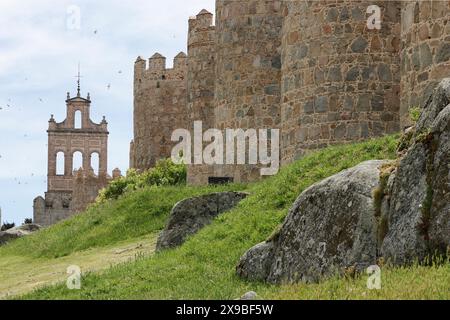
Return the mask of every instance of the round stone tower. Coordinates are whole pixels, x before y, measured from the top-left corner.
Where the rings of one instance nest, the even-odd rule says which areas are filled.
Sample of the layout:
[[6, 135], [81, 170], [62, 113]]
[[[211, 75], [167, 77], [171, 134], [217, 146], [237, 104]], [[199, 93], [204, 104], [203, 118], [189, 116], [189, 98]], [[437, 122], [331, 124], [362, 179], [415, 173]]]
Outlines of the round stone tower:
[[444, 78], [450, 76], [450, 25], [449, 21], [450, 11], [450, 2], [441, 0], [429, 1], [424, 0], [418, 1], [402, 1], [402, 22], [401, 26], [402, 46], [402, 63], [401, 67], [402, 85], [402, 94], [400, 115], [402, 127], [408, 126], [410, 122], [408, 115], [409, 108], [414, 107], [422, 107], [438, 83]]
[[[282, 125], [281, 157], [283, 163], [288, 163], [301, 156], [309, 150], [332, 144], [365, 139], [372, 136], [399, 131], [400, 33], [400, 4], [396, 1], [355, 1], [351, 0], [333, 1], [312, 1], [294, 0], [287, 2], [283, 11], [284, 19], [282, 35], [281, 121]], [[379, 29], [376, 23], [377, 12], [381, 19]]]
[[187, 57], [185, 53], [181, 52], [174, 59], [172, 68], [166, 68], [166, 58], [159, 53], [155, 53], [147, 62], [139, 56], [135, 63], [134, 74], [134, 139], [131, 144], [130, 153], [130, 167], [140, 170], [146, 170], [154, 166], [158, 160], [170, 158], [172, 149], [175, 144], [171, 140], [172, 132], [177, 129], [187, 127], [186, 114], [186, 87]]
[[[215, 43], [216, 38], [215, 27], [213, 24], [213, 14], [204, 9], [197, 16], [189, 19], [188, 48], [187, 96], [187, 103], [189, 122], [189, 129], [193, 129], [194, 121], [201, 121], [203, 130], [214, 128], [214, 101], [215, 79]], [[187, 180], [188, 184], [201, 185], [207, 184], [209, 177], [214, 176], [212, 166], [201, 164], [193, 164], [188, 166], [187, 173]]]
[[[216, 22], [217, 44], [215, 103], [215, 124], [218, 129], [247, 129], [278, 128], [280, 121], [280, 92], [281, 60], [280, 53], [282, 18], [281, 11], [282, 1], [274, 0], [256, 0], [250, 1], [216, 0]], [[215, 176], [233, 178], [235, 182], [255, 180], [259, 178], [260, 171], [257, 165], [226, 165], [215, 168]]]

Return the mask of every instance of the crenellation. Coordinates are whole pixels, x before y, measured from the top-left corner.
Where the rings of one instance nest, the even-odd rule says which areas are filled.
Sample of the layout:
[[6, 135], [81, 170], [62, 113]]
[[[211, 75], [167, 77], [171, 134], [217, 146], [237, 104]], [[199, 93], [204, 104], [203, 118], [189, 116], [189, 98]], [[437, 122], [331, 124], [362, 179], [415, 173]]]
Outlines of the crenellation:
[[182, 128], [186, 123], [186, 90], [187, 56], [181, 51], [174, 59], [174, 67], [167, 69], [165, 57], [158, 53], [154, 54], [149, 60], [149, 68], [145, 69], [146, 65], [142, 58], [138, 58], [135, 64], [134, 95], [134, 138], [130, 154], [130, 166], [142, 170], [153, 166], [158, 159], [170, 157], [172, 147], [171, 138], [171, 132], [177, 128]]
[[213, 24], [213, 14], [208, 11], [204, 9], [196, 16], [196, 18], [195, 29], [206, 28], [208, 28], [212, 26]]
[[140, 56], [136, 59], [134, 67], [134, 81], [136, 86], [139, 81], [142, 81], [142, 79], [146, 70], [147, 70], [147, 61]]
[[155, 72], [164, 72], [166, 69], [166, 57], [165, 57], [158, 53], [156, 53], [150, 58], [149, 59], [149, 70]]
[[[187, 56], [184, 52], [180, 52], [177, 56], [175, 56], [173, 63], [173, 72], [182, 71], [180, 72], [185, 72], [187, 67]], [[170, 74], [170, 71], [169, 72]]]

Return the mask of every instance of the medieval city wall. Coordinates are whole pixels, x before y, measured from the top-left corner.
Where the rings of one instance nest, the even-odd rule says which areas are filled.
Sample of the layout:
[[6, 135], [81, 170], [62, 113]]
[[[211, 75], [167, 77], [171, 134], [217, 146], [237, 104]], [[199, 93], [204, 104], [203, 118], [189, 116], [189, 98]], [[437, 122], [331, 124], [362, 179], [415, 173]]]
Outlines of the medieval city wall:
[[402, 1], [402, 20], [401, 29], [402, 49], [401, 56], [402, 60], [401, 71], [401, 126], [403, 128], [411, 124], [408, 115], [408, 109], [412, 107], [418, 107], [423, 106], [437, 84], [444, 78], [450, 76], [450, 1], [439, 1], [424, 0], [422, 1]]
[[174, 65], [172, 69], [166, 69], [166, 58], [159, 54], [152, 56], [149, 60], [148, 67], [145, 60], [139, 57], [135, 63], [134, 92], [134, 137], [130, 155], [131, 167], [144, 170], [154, 166], [157, 160], [170, 157], [174, 143], [171, 142], [171, 134], [175, 129], [187, 127], [187, 56], [181, 52], [174, 60]]
[[[132, 167], [146, 169], [154, 165], [155, 159], [169, 157], [173, 145], [169, 141], [172, 131], [177, 128], [193, 129], [193, 121], [203, 121], [203, 129], [259, 129], [268, 128], [281, 130], [280, 155], [282, 164], [287, 164], [312, 150], [330, 145], [358, 141], [401, 131], [408, 124], [409, 107], [421, 106], [439, 80], [450, 75], [449, 2], [440, 0], [407, 1], [361, 0], [314, 1], [294, 0], [285, 1], [254, 0], [248, 1], [216, 0], [215, 26], [211, 14], [204, 10], [189, 21], [188, 50], [187, 64], [165, 88], [161, 76], [166, 74], [164, 57], [157, 55], [150, 59], [150, 68], [142, 58], [135, 63], [135, 139], [132, 143], [130, 155]], [[238, 183], [260, 179], [259, 165], [195, 165], [188, 167], [188, 184], [206, 184], [210, 177], [220, 178], [227, 177]], [[373, 25], [373, 16], [380, 7], [380, 28]], [[167, 109], [172, 116], [163, 120]]]
[[[188, 46], [187, 98], [187, 116], [189, 120], [189, 126], [185, 128], [190, 130], [193, 138], [193, 121], [202, 121], [203, 130], [214, 128], [215, 122], [214, 95], [216, 75], [216, 49], [215, 45], [216, 35], [216, 29], [213, 23], [213, 14], [203, 9], [196, 17], [189, 19]], [[209, 165], [199, 164], [188, 165], [187, 182], [194, 185], [203, 185], [208, 183], [208, 178], [214, 175], [213, 170]]]
[[111, 180], [111, 176], [103, 174], [96, 175], [90, 170], [85, 170], [81, 169], [74, 172], [73, 179], [73, 187], [72, 200], [70, 208], [72, 212], [81, 212], [85, 210], [89, 204], [93, 203], [96, 199], [100, 190], [106, 187]]
[[[217, 59], [215, 97], [215, 124], [217, 129], [251, 129], [278, 128], [280, 124], [280, 99], [281, 55], [280, 51], [282, 22], [282, 1], [265, 0], [249, 1], [217, 0], [216, 5]], [[245, 182], [255, 180], [260, 177], [260, 168], [256, 165], [217, 165], [214, 171], [216, 177], [230, 177], [236, 182]]]
[[[400, 33], [399, 25], [400, 19], [399, 3], [394, 1], [348, 1], [335, 2], [303, 1], [287, 1], [283, 31], [282, 112], [282, 161], [286, 163], [302, 156], [309, 150], [323, 147], [332, 144], [356, 141], [399, 131]], [[365, 13], [369, 6], [374, 4], [380, 6], [382, 20], [381, 29], [369, 29], [367, 25], [369, 15]]]

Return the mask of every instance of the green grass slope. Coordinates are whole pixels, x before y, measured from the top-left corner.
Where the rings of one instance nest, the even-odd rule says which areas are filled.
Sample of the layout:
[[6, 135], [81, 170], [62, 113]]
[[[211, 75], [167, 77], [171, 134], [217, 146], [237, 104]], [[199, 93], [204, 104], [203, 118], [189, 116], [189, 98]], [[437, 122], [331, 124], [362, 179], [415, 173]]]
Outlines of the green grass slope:
[[[234, 299], [249, 290], [255, 290], [261, 297], [277, 299], [332, 298], [338, 299], [359, 298], [444, 298], [449, 296], [447, 285], [450, 280], [449, 264], [425, 268], [420, 266], [403, 269], [383, 269], [383, 289], [379, 291], [367, 291], [364, 277], [350, 280], [335, 278], [316, 285], [271, 286], [266, 284], [241, 281], [235, 274], [235, 266], [242, 254], [252, 246], [266, 239], [283, 221], [289, 208], [300, 193], [314, 183], [365, 160], [395, 158], [397, 137], [386, 137], [362, 143], [332, 147], [311, 154], [293, 164], [282, 169], [278, 175], [247, 187], [251, 195], [231, 211], [220, 216], [209, 226], [190, 238], [183, 246], [129, 263], [113, 267], [105, 272], [85, 275], [82, 280], [82, 290], [68, 290], [63, 284], [40, 289], [23, 297], [30, 299]], [[21, 250], [30, 254], [35, 250], [50, 256], [58, 252], [65, 253], [95, 245], [101, 245], [118, 238], [136, 236], [162, 228], [172, 205], [181, 198], [209, 191], [210, 188], [187, 188], [154, 188], [127, 195], [103, 208], [97, 209], [53, 228], [33, 239], [14, 243], [7, 250]], [[69, 236], [76, 230], [80, 243], [73, 243]], [[92, 227], [97, 215], [105, 217]], [[59, 239], [68, 240], [69, 244], [58, 244]], [[149, 223], [148, 216], [160, 216]], [[27, 249], [27, 241], [35, 249]], [[42, 247], [37, 243], [40, 239]], [[85, 229], [87, 233], [81, 234]]]
[[163, 187], [150, 187], [127, 194], [115, 201], [110, 201], [100, 205], [95, 205], [91, 207], [84, 213], [27, 237], [16, 240], [0, 249], [0, 258], [5, 255], [26, 256], [36, 258], [56, 258], [66, 256], [72, 253], [96, 247], [109, 246], [121, 241], [137, 238], [163, 229], [171, 209], [175, 203], [185, 198], [213, 192], [232, 190], [241, 190], [244, 186], [236, 185], [228, 186], [206, 187], [187, 187], [183, 186]]

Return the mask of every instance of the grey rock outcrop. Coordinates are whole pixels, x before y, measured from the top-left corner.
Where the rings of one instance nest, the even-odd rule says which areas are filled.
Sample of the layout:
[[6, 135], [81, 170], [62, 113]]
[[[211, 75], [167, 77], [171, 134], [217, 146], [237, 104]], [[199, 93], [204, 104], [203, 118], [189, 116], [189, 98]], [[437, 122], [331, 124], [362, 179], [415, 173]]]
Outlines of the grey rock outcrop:
[[197, 232], [202, 228], [210, 223], [216, 216], [229, 210], [236, 206], [239, 202], [248, 196], [248, 193], [238, 192], [222, 192], [220, 193], [215, 193], [183, 200], [177, 203], [173, 208], [170, 215], [169, 222], [158, 238], [156, 249], [158, 251], [169, 248], [172, 248], [180, 245], [185, 241], [187, 237]]
[[25, 224], [23, 225], [18, 227], [12, 228], [8, 230], [0, 232], [0, 245], [3, 245], [12, 240], [26, 236], [31, 234], [41, 229], [41, 226], [40, 226], [36, 224]]
[[312, 282], [318, 281], [321, 277], [341, 273], [348, 267], [360, 269], [376, 263], [377, 253], [377, 232], [376, 228], [374, 202], [372, 198], [372, 191], [379, 185], [380, 167], [387, 162], [373, 160], [344, 171], [312, 186], [303, 192], [294, 203], [279, 233], [272, 241], [259, 244], [245, 253], [237, 267], [237, 274], [250, 280], [264, 280], [274, 283], [295, 282], [299, 281]]
[[290, 211], [279, 233], [270, 241], [259, 244], [245, 253], [237, 266], [237, 272], [241, 277], [252, 280], [262, 280], [275, 283], [292, 282], [315, 282], [326, 276], [351, 270], [357, 272], [376, 262], [380, 258], [395, 265], [406, 265], [416, 261], [421, 262], [434, 254], [447, 255], [450, 251], [450, 79], [444, 79], [427, 102], [416, 126], [405, 135], [400, 145], [401, 157], [393, 162], [369, 161], [342, 172], [310, 187], [299, 196]]
[[388, 230], [381, 246], [381, 255], [387, 260], [397, 265], [401, 265], [423, 260], [428, 256], [437, 253], [445, 253], [450, 244], [450, 143], [450, 79], [444, 79], [437, 88], [426, 104], [412, 135], [410, 147], [402, 158], [391, 179], [393, 183], [388, 185], [388, 189], [384, 192], [387, 196], [386, 203], [383, 207], [383, 214], [386, 218]]

